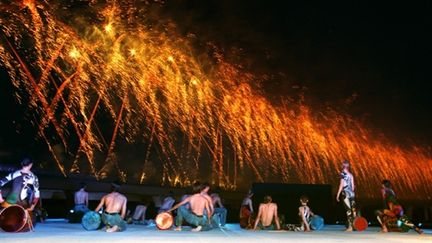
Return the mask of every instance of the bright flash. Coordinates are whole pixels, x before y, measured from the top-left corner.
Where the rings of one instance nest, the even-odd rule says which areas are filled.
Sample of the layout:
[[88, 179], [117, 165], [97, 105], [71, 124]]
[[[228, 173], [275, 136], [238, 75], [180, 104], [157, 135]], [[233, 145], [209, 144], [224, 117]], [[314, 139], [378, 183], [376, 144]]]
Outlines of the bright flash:
[[135, 49], [131, 49], [129, 52], [131, 56], [135, 56], [136, 54], [136, 50]]
[[74, 48], [69, 52], [69, 56], [72, 58], [78, 58], [80, 55], [79, 51], [75, 48]]
[[107, 33], [109, 33], [113, 31], [113, 27], [111, 23], [107, 24], [104, 28]]
[[167, 59], [169, 60], [167, 61], [174, 62], [174, 58], [171, 56], [170, 55]]

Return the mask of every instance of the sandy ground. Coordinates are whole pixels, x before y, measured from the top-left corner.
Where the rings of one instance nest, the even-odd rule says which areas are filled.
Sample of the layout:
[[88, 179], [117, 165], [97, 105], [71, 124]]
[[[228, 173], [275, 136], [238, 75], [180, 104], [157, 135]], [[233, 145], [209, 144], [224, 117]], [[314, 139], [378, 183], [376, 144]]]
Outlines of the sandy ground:
[[379, 232], [379, 228], [373, 227], [369, 227], [366, 231], [360, 232], [343, 232], [343, 226], [327, 225], [323, 230], [308, 233], [300, 232], [274, 231], [253, 231], [243, 230], [236, 224], [229, 224], [223, 229], [216, 229], [205, 232], [190, 232], [190, 228], [186, 227], [180, 232], [170, 230], [166, 231], [161, 231], [152, 226], [134, 225], [130, 225], [126, 231], [115, 233], [108, 233], [101, 231], [85, 231], [80, 224], [70, 224], [63, 220], [50, 220], [47, 222], [36, 226], [35, 232], [15, 233], [8, 233], [0, 232], [0, 242], [10, 243], [11, 242], [47, 243], [52, 242], [60, 243], [71, 242], [171, 242], [215, 242], [222, 243], [231, 242], [240, 243], [244, 242], [248, 243], [255, 242], [323, 242], [366, 242], [370, 243], [398, 242], [404, 243], [415, 242], [432, 242], [432, 230], [425, 230], [425, 234], [419, 235], [413, 231], [406, 233], [390, 233], [384, 234]]

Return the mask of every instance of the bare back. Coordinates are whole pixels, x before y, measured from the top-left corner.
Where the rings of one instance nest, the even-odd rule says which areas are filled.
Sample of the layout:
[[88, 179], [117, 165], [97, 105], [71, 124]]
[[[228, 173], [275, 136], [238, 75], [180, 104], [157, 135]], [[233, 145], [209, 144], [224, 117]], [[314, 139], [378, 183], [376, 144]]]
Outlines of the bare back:
[[75, 191], [74, 200], [74, 201], [76, 205], [80, 204], [84, 204], [84, 205], [88, 206], [88, 192], [87, 192], [84, 190], [80, 190], [76, 192]]
[[209, 205], [209, 199], [204, 196], [204, 195], [199, 194], [195, 194], [191, 196], [190, 199], [189, 204], [190, 202], [190, 208], [193, 213], [199, 216], [202, 216], [204, 213], [204, 209], [209, 210], [210, 210]]
[[267, 204], [261, 203], [259, 209], [259, 215], [263, 226], [267, 226], [271, 225], [274, 218], [277, 218], [277, 205], [274, 203], [265, 203]]
[[108, 213], [120, 213], [122, 218], [124, 218], [126, 211], [127, 198], [123, 195], [117, 192], [113, 192], [103, 197], [99, 205], [95, 211], [99, 211], [102, 206], [105, 207], [105, 211]]

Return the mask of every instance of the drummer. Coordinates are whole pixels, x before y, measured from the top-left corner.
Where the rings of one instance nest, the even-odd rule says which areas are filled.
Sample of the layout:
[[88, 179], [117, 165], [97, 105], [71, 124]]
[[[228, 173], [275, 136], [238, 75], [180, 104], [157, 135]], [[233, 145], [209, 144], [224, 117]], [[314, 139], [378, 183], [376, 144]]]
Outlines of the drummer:
[[34, 163], [32, 159], [26, 158], [21, 161], [22, 168], [8, 175], [0, 180], [0, 189], [9, 182], [12, 181], [12, 188], [5, 201], [0, 190], [0, 203], [4, 206], [17, 204], [30, 211], [33, 211], [38, 202], [40, 197], [39, 186], [39, 182], [37, 176], [33, 174], [31, 170]]
[[124, 231], [126, 228], [126, 223], [124, 219], [126, 215], [126, 210], [127, 198], [123, 194], [119, 193], [120, 185], [116, 183], [111, 183], [111, 192], [103, 197], [95, 210], [98, 213], [104, 206], [104, 210], [101, 217], [102, 221], [107, 227], [106, 232], [113, 232]]
[[[174, 206], [166, 212], [171, 212], [178, 208], [177, 212], [176, 223], [177, 226], [176, 231], [182, 231], [181, 227], [184, 219], [186, 221], [192, 225], [197, 227], [191, 230], [194, 232], [205, 230], [209, 230], [211, 227], [211, 214], [210, 205], [211, 203], [206, 197], [202, 195], [203, 187], [200, 183], [195, 183], [193, 188], [194, 194], [187, 197], [179, 203]], [[189, 203], [190, 209], [186, 208], [185, 205]], [[208, 213], [206, 218], [204, 214], [205, 210]]]

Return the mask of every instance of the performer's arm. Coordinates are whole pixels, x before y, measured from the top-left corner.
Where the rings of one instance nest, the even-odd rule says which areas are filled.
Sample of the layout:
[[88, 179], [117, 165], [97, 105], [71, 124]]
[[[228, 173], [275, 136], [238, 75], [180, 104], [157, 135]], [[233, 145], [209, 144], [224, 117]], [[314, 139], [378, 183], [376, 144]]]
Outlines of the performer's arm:
[[339, 198], [341, 191], [342, 193], [343, 185], [343, 180], [341, 177], [339, 186], [338, 191], [336, 197], [336, 201], [339, 202]]
[[254, 226], [254, 229], [255, 231], [260, 220], [262, 212], [262, 205], [260, 205], [259, 208], [258, 214], [256, 218]]
[[34, 211], [33, 210], [37, 204], [39, 200], [40, 196], [39, 185], [38, 177], [37, 176], [33, 174], [34, 178], [34, 185], [33, 183], [34, 189], [34, 196], [32, 204], [30, 208], [30, 211]]
[[306, 219], [304, 212], [304, 207], [299, 207], [299, 213], [301, 217], [303, 224], [305, 227], [305, 231], [310, 231], [309, 225]]
[[253, 208], [252, 201], [250, 198], [248, 201], [248, 205], [250, 209], [250, 212], [253, 213]]
[[122, 206], [121, 214], [121, 218], [124, 219], [125, 219], [127, 207], [127, 199], [126, 196]]
[[88, 193], [85, 193], [85, 204], [87, 208], [88, 206], [89, 203], [88, 202]]
[[207, 214], [208, 222], [211, 223], [211, 219], [212, 213], [210, 210], [210, 206], [209, 208], [210, 203], [208, 201], [205, 203], [205, 207]]
[[8, 174], [5, 178], [0, 179], [0, 202], [1, 204], [4, 200], [2, 196], [1, 188], [6, 184], [15, 178], [17, 173], [16, 172]]
[[280, 224], [278, 214], [277, 204], [275, 204], [274, 215], [275, 222], [276, 224], [277, 230], [280, 230]]
[[217, 200], [217, 202], [216, 202], [219, 207], [224, 208], [224, 207], [221, 201], [220, 197], [218, 197]]
[[355, 190], [355, 185], [354, 180], [354, 176], [351, 176], [351, 181], [353, 193]]
[[190, 196], [186, 198], [182, 201], [174, 206], [170, 209], [165, 212], [169, 212], [173, 211], [183, 205], [189, 202], [191, 197], [192, 196]]
[[100, 209], [104, 206], [105, 202], [105, 196], [103, 196], [99, 204], [95, 210], [95, 212], [99, 212]]

